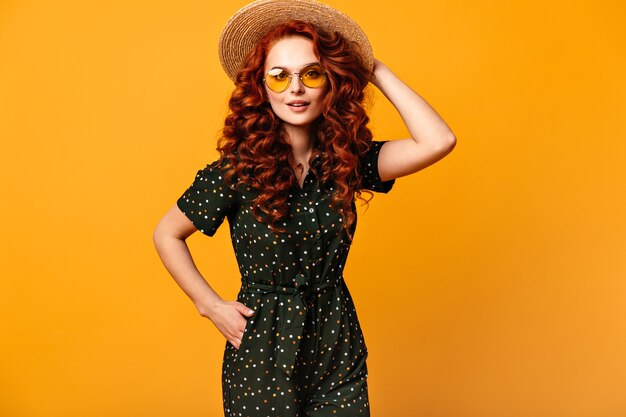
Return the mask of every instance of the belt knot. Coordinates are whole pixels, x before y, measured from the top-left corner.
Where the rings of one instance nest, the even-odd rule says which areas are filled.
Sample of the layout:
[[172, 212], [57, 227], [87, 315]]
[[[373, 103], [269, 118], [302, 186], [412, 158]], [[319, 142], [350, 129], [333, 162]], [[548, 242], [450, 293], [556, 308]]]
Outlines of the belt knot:
[[322, 291], [327, 288], [337, 286], [344, 279], [342, 275], [331, 277], [324, 281], [317, 283], [311, 283], [303, 273], [296, 273], [293, 284], [289, 286], [279, 285], [274, 285], [248, 281], [247, 277], [243, 277], [242, 288], [249, 293], [262, 293], [273, 292], [283, 296], [290, 296], [292, 300], [284, 303], [278, 314], [283, 320], [277, 335], [277, 342], [274, 349], [275, 366], [282, 370], [287, 376], [291, 376], [295, 363], [297, 351], [302, 338], [306, 315], [308, 310], [306, 299], [311, 295]]

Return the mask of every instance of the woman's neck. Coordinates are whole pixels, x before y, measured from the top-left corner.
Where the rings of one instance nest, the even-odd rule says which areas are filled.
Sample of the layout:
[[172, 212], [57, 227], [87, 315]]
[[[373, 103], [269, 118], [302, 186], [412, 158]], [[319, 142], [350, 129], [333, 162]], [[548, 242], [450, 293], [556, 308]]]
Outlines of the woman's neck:
[[313, 142], [310, 131], [310, 127], [291, 126], [285, 127], [286, 137], [287, 141], [292, 145], [294, 158], [297, 163], [307, 164], [313, 149]]

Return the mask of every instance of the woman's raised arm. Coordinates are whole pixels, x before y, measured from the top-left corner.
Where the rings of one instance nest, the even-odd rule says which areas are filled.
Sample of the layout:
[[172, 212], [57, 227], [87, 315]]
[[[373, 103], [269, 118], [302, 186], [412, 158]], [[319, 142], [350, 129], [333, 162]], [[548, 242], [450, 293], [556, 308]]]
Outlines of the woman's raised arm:
[[375, 59], [374, 76], [371, 81], [390, 101], [398, 111], [406, 125], [411, 137], [406, 139], [392, 140], [385, 143], [380, 150], [378, 165], [379, 173], [382, 181], [385, 181], [414, 173], [438, 161], [451, 152], [456, 144], [456, 137], [444, 121], [437, 113], [424, 99], [401, 80], [384, 64]]

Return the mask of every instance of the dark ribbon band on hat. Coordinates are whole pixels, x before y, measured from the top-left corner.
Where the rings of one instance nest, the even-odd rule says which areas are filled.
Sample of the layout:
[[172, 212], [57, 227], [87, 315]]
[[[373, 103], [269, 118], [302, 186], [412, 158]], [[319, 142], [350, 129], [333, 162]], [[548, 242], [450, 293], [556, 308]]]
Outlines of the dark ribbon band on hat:
[[258, 292], [262, 293], [273, 292], [285, 298], [283, 302], [284, 319], [278, 335], [277, 344], [274, 349], [275, 366], [281, 369], [290, 378], [294, 369], [297, 352], [303, 335], [307, 311], [307, 298], [311, 295], [337, 285], [341, 282], [343, 276], [331, 277], [326, 281], [310, 285], [305, 275], [298, 273], [295, 277], [294, 286], [272, 285], [248, 281], [245, 276], [242, 283], [243, 291], [250, 293]]

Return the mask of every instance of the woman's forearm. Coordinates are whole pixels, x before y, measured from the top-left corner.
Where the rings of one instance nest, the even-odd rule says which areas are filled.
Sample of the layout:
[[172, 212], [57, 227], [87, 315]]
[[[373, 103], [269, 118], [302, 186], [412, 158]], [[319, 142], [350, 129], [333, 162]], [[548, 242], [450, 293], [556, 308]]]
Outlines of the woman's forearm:
[[371, 82], [382, 92], [398, 111], [406, 125], [411, 137], [420, 144], [431, 145], [435, 147], [446, 146], [455, 141], [453, 133], [446, 123], [428, 103], [417, 93], [401, 80], [382, 62], [375, 60], [374, 76]]
[[163, 263], [170, 274], [176, 282], [192, 301], [201, 315], [210, 318], [212, 310], [219, 301], [223, 301], [202, 276], [196, 266], [185, 240], [180, 239], [173, 236], [154, 233], [154, 240], [156, 249]]

